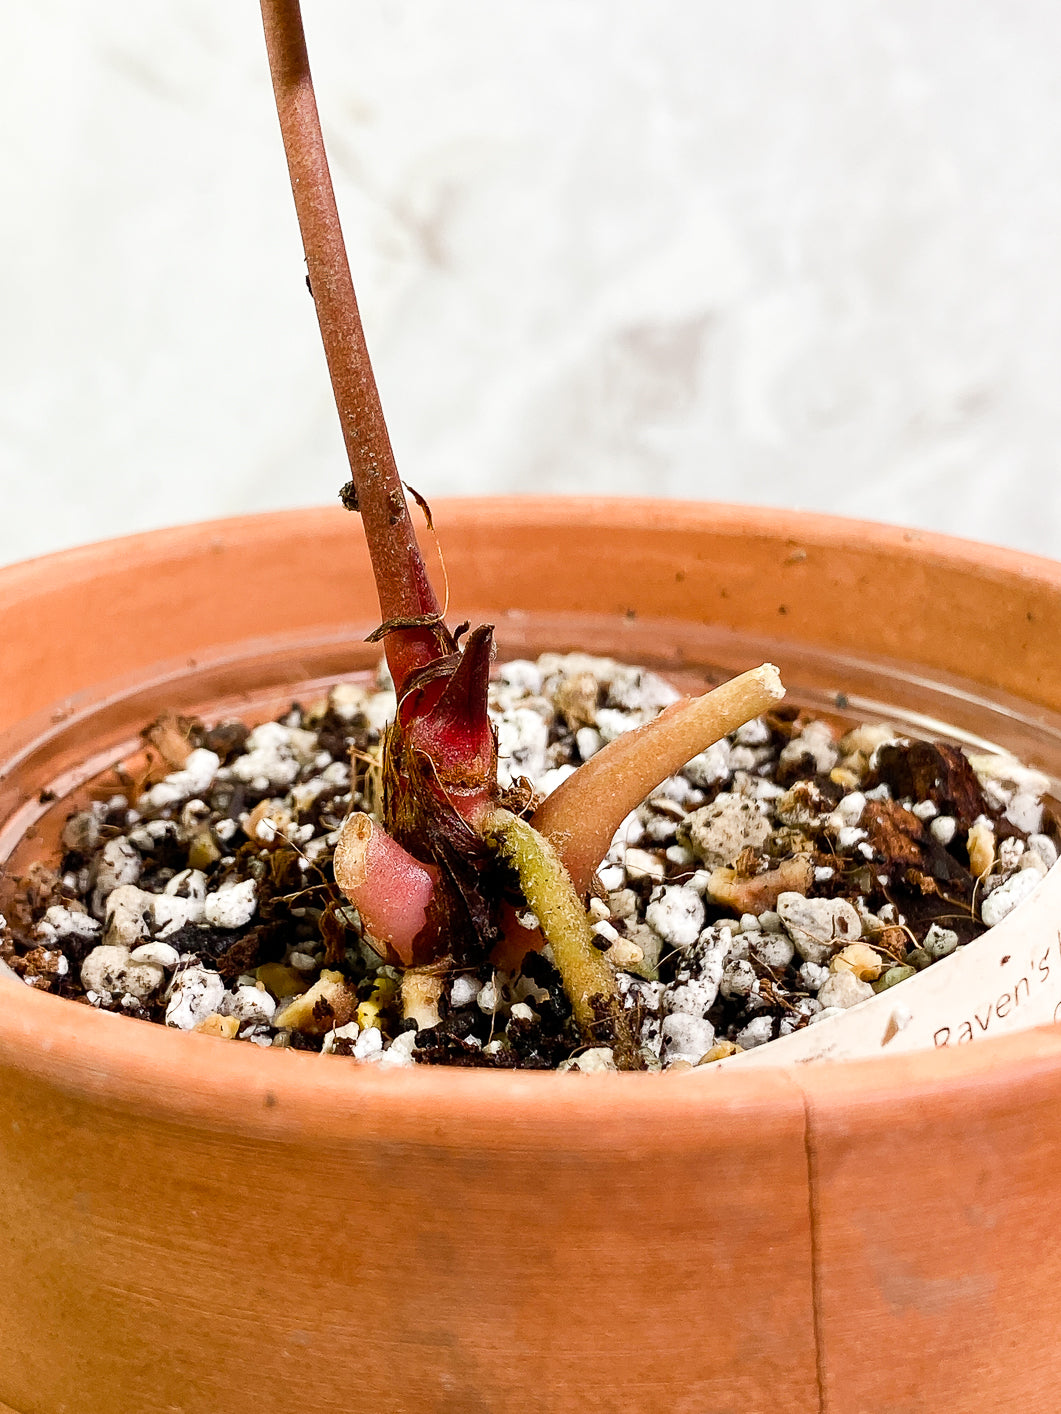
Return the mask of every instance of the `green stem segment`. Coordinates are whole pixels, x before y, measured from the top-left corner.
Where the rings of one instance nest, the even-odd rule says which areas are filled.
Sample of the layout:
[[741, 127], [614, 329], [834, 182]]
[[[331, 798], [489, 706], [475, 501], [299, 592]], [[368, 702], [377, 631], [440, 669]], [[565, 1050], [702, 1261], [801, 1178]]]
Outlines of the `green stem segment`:
[[644, 1069], [644, 1064], [618, 987], [615, 971], [595, 946], [589, 921], [569, 876], [552, 844], [526, 821], [499, 807], [482, 823], [484, 838], [515, 871], [524, 897], [538, 919], [543, 936], [550, 945], [578, 1026], [588, 1045], [611, 1044], [619, 1069]]
[[[320, 126], [298, 0], [260, 0], [277, 109], [312, 290], [359, 509], [362, 516], [384, 621], [419, 619], [439, 614], [439, 605], [426, 574], [393, 453], [361, 323]], [[399, 688], [410, 672], [438, 658], [437, 638], [428, 627], [398, 629], [387, 637], [388, 660]]]

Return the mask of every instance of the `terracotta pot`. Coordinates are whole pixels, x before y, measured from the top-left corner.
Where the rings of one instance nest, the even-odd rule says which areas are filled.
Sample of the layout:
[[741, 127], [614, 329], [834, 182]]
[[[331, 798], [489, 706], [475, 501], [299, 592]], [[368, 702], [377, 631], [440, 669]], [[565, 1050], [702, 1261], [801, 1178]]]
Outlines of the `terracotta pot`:
[[[611, 1411], [885, 1414], [1055, 1411], [1061, 1404], [1061, 1032], [1052, 1027], [967, 1047], [842, 1065], [731, 1070], [707, 1084], [643, 1075], [568, 1076], [431, 1070], [386, 1073], [308, 1054], [271, 1052], [116, 1018], [5, 982], [0, 999], [0, 1407], [24, 1414], [263, 1414], [267, 1411], [604, 1414]], [[692, 679], [752, 662], [767, 646], [799, 690], [882, 696], [905, 711], [940, 715], [1041, 759], [1052, 747], [1061, 697], [1061, 567], [933, 536], [787, 513], [659, 503], [507, 500], [439, 509], [455, 614], [492, 618], [506, 651], [583, 645], [669, 665]], [[164, 531], [0, 571], [4, 755], [0, 808], [7, 848], [26, 830], [48, 837], [35, 792], [52, 781], [65, 788], [113, 757], [157, 704], [244, 700], [250, 709], [366, 659], [354, 642], [373, 623], [373, 595], [355, 524], [341, 512], [305, 511]]]

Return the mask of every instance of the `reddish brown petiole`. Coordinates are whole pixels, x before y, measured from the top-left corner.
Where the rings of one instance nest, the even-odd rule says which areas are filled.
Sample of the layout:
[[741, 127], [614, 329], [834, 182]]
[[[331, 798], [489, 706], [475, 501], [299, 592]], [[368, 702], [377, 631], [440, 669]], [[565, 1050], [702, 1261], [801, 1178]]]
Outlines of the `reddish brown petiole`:
[[[260, 0], [275, 98], [310, 280], [335, 399], [374, 572], [383, 622], [440, 617], [440, 607], [427, 577], [389, 437], [359, 313], [320, 126], [298, 0]], [[426, 666], [439, 656], [439, 635], [429, 626], [393, 630], [386, 638], [387, 659], [398, 687], [412, 671]]]

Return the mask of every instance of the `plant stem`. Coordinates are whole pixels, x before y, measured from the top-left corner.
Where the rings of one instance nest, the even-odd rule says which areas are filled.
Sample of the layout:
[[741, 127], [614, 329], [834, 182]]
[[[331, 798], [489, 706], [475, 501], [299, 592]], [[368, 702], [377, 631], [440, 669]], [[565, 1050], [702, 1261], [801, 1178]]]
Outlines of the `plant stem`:
[[[412, 619], [439, 614], [439, 605], [426, 574], [393, 453], [364, 336], [323, 143], [298, 0], [260, 0], [275, 98], [315, 305], [352, 476], [372, 562], [383, 620]], [[408, 673], [439, 656], [434, 633], [422, 628], [397, 631], [387, 637], [388, 658], [399, 689]]]
[[623, 819], [658, 785], [704, 749], [783, 699], [784, 691], [777, 669], [769, 663], [728, 681], [701, 697], [678, 700], [653, 720], [614, 739], [562, 783], [539, 807], [530, 821], [536, 830], [547, 836], [557, 850], [579, 894], [584, 893]]
[[618, 988], [615, 971], [594, 945], [589, 920], [554, 846], [527, 822], [499, 807], [484, 821], [484, 837], [515, 870], [526, 902], [538, 918], [543, 936], [550, 945], [578, 1026], [589, 1045], [612, 1044], [619, 1069], [644, 1069], [644, 1064], [633, 1036], [631, 1022]]

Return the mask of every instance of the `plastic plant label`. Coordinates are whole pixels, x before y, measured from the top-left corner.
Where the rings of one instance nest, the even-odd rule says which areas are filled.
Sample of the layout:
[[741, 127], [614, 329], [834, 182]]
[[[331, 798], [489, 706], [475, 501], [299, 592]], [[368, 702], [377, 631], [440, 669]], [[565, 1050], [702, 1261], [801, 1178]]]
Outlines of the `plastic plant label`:
[[735, 1065], [790, 1065], [822, 1060], [847, 1060], [972, 1043], [978, 1040], [1061, 1021], [1061, 863], [1053, 868], [1029, 897], [979, 939], [896, 986], [852, 1008], [765, 1045], [704, 1067], [704, 1072]]

